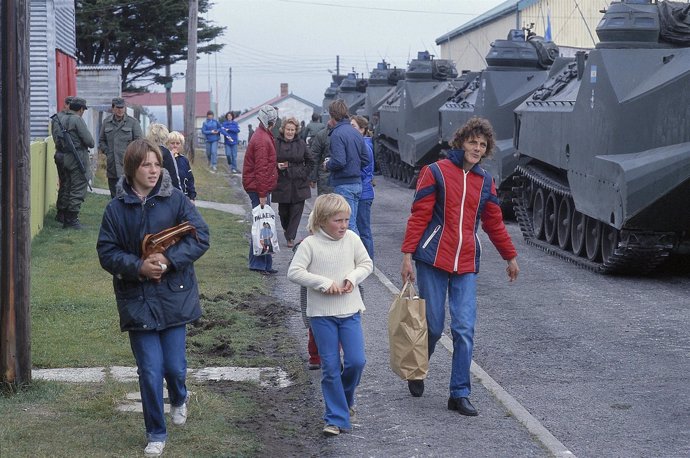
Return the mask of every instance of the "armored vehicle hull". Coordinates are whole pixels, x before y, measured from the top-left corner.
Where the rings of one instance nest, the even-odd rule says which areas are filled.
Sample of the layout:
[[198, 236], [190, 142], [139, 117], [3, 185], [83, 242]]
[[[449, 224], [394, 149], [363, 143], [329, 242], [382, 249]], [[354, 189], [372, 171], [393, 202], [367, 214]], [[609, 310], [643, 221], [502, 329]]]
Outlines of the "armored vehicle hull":
[[417, 59], [413, 60], [408, 67], [404, 80], [398, 82], [396, 89], [381, 105], [379, 109], [380, 114], [376, 147], [381, 171], [385, 175], [402, 181], [412, 188], [415, 184], [420, 167], [437, 159], [441, 149], [438, 139], [438, 109], [456, 91], [452, 81], [459, 76], [452, 61], [443, 59], [435, 60], [426, 52], [420, 52]]
[[[682, 251], [689, 244], [690, 214], [687, 199], [690, 192], [690, 94], [690, 49], [659, 41], [657, 5], [613, 3], [596, 30], [603, 41], [587, 55], [579, 53], [575, 61], [551, 75], [545, 84], [516, 109], [517, 134], [515, 142], [520, 158], [515, 211], [526, 241], [547, 251], [595, 271], [606, 273], [651, 271], [664, 261], [669, 253]], [[658, 27], [656, 33], [648, 32], [650, 22]], [[638, 34], [634, 30], [641, 24], [647, 27]], [[620, 23], [631, 18], [629, 27]]]

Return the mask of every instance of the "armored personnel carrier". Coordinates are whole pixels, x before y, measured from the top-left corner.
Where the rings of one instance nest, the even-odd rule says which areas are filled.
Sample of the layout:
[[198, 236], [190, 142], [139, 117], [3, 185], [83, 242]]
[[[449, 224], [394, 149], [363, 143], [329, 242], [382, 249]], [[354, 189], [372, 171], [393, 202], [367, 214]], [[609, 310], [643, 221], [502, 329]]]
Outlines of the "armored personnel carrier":
[[324, 98], [322, 102], [322, 107], [321, 118], [322, 122], [326, 123], [329, 118], [328, 108], [330, 104], [337, 98], [339, 85], [346, 77], [346, 75], [333, 74], [331, 83], [324, 93]]
[[674, 18], [675, 6], [685, 10], [687, 4], [663, 2], [653, 4], [646, 0], [624, 0], [610, 4], [597, 28], [600, 43], [588, 53], [580, 52], [572, 63], [551, 72], [547, 81], [516, 109], [516, 128], [515, 145], [519, 153], [519, 173], [515, 202], [515, 213], [527, 242], [581, 266], [603, 273], [631, 272], [642, 273], [652, 271], [672, 253], [686, 252], [690, 242], [690, 122], [690, 36], [687, 22], [678, 24]]
[[357, 114], [365, 116], [371, 121], [375, 123], [374, 115], [378, 115], [380, 105], [385, 101], [387, 94], [393, 90], [399, 81], [404, 79], [405, 75], [405, 70], [396, 68], [391, 69], [389, 64], [384, 60], [378, 63], [376, 68], [371, 72], [366, 90], [364, 104], [357, 112]]
[[395, 90], [379, 107], [379, 123], [375, 146], [381, 170], [384, 175], [400, 180], [412, 188], [415, 184], [420, 167], [437, 159], [441, 148], [438, 139], [438, 109], [456, 91], [453, 81], [458, 75], [454, 62], [446, 59], [434, 59], [427, 51], [423, 51], [409, 64], [404, 79], [398, 82]]
[[439, 136], [445, 147], [450, 143], [455, 132], [474, 116], [484, 117], [490, 121], [495, 131], [496, 145], [492, 158], [483, 159], [482, 164], [494, 177], [504, 210], [512, 210], [512, 199], [513, 175], [517, 166], [517, 158], [513, 144], [514, 117], [513, 110], [543, 83], [548, 76], [548, 70], [558, 56], [559, 51], [557, 46], [551, 42], [546, 42], [527, 28], [510, 30], [506, 39], [497, 40], [491, 44], [491, 48], [486, 58], [487, 68], [477, 74], [468, 76], [468, 85], [459, 89], [439, 110]]
[[365, 101], [367, 86], [367, 80], [362, 78], [357, 78], [357, 74], [353, 72], [349, 72], [339, 85], [336, 97], [337, 98], [343, 99], [348, 107], [348, 112], [352, 115], [356, 114], [357, 110], [363, 106]]

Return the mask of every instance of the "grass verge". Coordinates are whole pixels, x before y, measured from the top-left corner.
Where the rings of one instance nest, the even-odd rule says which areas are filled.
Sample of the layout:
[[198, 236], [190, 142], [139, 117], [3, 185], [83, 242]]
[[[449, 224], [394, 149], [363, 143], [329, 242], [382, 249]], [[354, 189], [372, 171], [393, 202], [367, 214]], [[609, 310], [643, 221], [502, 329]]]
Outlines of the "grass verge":
[[[286, 389], [268, 388], [250, 383], [189, 381], [189, 388], [193, 393], [190, 403], [190, 420], [183, 429], [170, 426], [166, 456], [238, 456], [301, 455], [316, 446], [301, 431], [314, 428], [308, 418], [317, 418], [312, 400], [306, 390], [308, 385], [296, 345], [285, 328], [288, 315], [294, 312], [267, 295], [263, 277], [246, 269], [247, 243], [245, 237], [247, 226], [240, 217], [202, 208], [202, 213], [211, 229], [211, 248], [195, 265], [200, 287], [204, 317], [188, 328], [188, 358], [190, 367], [213, 366], [280, 366], [291, 375], [294, 385]], [[54, 213], [48, 214], [42, 231], [32, 243], [32, 354], [34, 367], [41, 368], [135, 365], [126, 334], [120, 332], [110, 275], [100, 268], [95, 248], [102, 212], [109, 198], [89, 193], [80, 218], [87, 228], [81, 231], [63, 230], [54, 220]], [[145, 444], [143, 419], [140, 413], [122, 413], [115, 408], [124, 401], [126, 393], [137, 391], [136, 383], [124, 383], [109, 379], [102, 383], [91, 384], [61, 383], [36, 380], [16, 393], [0, 395], [0, 457], [138, 456]], [[197, 177], [200, 189], [223, 189], [228, 203], [241, 203], [228, 184], [228, 175], [201, 173]]]

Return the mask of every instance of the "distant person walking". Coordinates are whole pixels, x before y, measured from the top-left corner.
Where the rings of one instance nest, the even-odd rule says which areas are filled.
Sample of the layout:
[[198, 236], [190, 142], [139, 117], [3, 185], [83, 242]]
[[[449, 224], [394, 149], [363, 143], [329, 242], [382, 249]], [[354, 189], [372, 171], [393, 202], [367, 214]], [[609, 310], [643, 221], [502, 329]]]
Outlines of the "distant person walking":
[[[73, 97], [69, 105], [69, 110], [64, 113], [61, 123], [70, 136], [78, 157], [71, 152], [64, 155], [63, 159], [65, 184], [64, 191], [65, 207], [63, 213], [63, 229], [82, 229], [79, 219], [81, 206], [85, 199], [88, 183], [89, 157], [88, 148], [95, 147], [95, 142], [83, 119], [83, 115], [87, 107], [86, 101], [79, 97]], [[66, 151], [66, 145], [60, 143], [60, 150]]]
[[[311, 234], [300, 243], [288, 270], [288, 279], [307, 288], [307, 314], [320, 356], [322, 374], [321, 385], [325, 408], [323, 433], [328, 436], [334, 436], [353, 428], [351, 423], [354, 413], [355, 391], [360, 381], [366, 361], [361, 323], [361, 314], [365, 308], [358, 286], [373, 270], [373, 264], [359, 238], [348, 227], [350, 207], [343, 197], [335, 194], [327, 194], [317, 197], [313, 210], [309, 217], [308, 228]], [[341, 347], [343, 356], [341, 366]]]
[[252, 124], [248, 124], [248, 132], [247, 145], [248, 145], [255, 131], [254, 130]]
[[352, 210], [349, 222], [349, 227], [353, 232], [358, 233], [356, 221], [359, 200], [361, 196], [362, 188], [361, 169], [369, 164], [370, 160], [362, 135], [351, 127], [347, 106], [343, 99], [337, 99], [329, 105], [329, 116], [334, 119], [336, 124], [330, 134], [330, 160], [325, 164], [330, 173], [330, 184], [333, 188], [335, 193], [342, 195], [350, 205]]
[[98, 148], [100, 152], [106, 155], [106, 171], [111, 198], [115, 197], [117, 182], [124, 172], [123, 164], [125, 151], [130, 142], [136, 139], [144, 137], [139, 121], [126, 113], [126, 104], [124, 99], [120, 97], [112, 98], [111, 108], [113, 113], [104, 119], [100, 132]]
[[311, 197], [310, 176], [314, 166], [314, 162], [304, 140], [299, 137], [299, 124], [296, 118], [290, 117], [284, 121], [280, 130], [280, 136], [275, 139], [277, 160], [278, 176], [277, 186], [272, 193], [272, 201], [279, 203], [279, 215], [288, 249], [293, 247], [303, 212], [305, 201]]
[[184, 154], [184, 148], [185, 138], [179, 131], [174, 131], [169, 133], [167, 141], [167, 146], [173, 154], [176, 161], [180, 184], [180, 188], [187, 197], [195, 204], [197, 194], [195, 188], [195, 181], [190, 162], [188, 160]]
[[351, 118], [351, 124], [363, 137], [369, 159], [369, 163], [361, 169], [362, 192], [359, 200], [356, 221], [357, 228], [361, 239], [369, 254], [370, 258], [374, 259], [374, 245], [371, 227], [371, 209], [374, 198], [373, 176], [374, 172], [374, 159], [372, 139], [368, 127], [368, 120], [362, 116], [357, 115]]
[[225, 138], [224, 143], [229, 172], [235, 174], [239, 173], [237, 163], [238, 133], [240, 132], [240, 128], [238, 124], [235, 120], [236, 117], [232, 110], [225, 114], [225, 118], [222, 124], [223, 133]]
[[[60, 223], [64, 223], [64, 219], [68, 204], [67, 193], [67, 178], [64, 165], [64, 158], [66, 154], [70, 154], [70, 152], [65, 150], [60, 140], [60, 126], [55, 120], [51, 120], [51, 134], [56, 147], [54, 156], [59, 182], [56, 206], [57, 211], [55, 219]], [[67, 96], [64, 101], [63, 109], [55, 115], [64, 127], [64, 119], [67, 113], [70, 109], [70, 105], [75, 96]]]
[[[428, 325], [428, 353], [430, 358], [444, 330], [447, 302], [450, 315], [453, 349], [448, 408], [467, 416], [475, 416], [479, 413], [469, 400], [471, 391], [470, 368], [473, 350], [473, 341], [476, 316], [476, 285], [481, 249], [477, 233], [479, 222], [502, 257], [507, 263], [506, 271], [511, 282], [517, 279], [519, 272], [516, 250], [504, 225], [493, 177], [478, 164], [487, 154], [491, 154], [495, 146], [493, 129], [487, 120], [474, 117], [455, 132], [447, 157], [422, 168], [420, 172], [411, 212], [407, 225], [401, 250], [403, 254], [401, 273], [403, 283], [416, 280], [412, 263], [414, 258], [420, 296], [426, 300], [426, 317]], [[409, 380], [408, 388], [413, 397], [423, 396], [424, 380]]]
[[[128, 332], [131, 348], [136, 361], [147, 441], [144, 456], [161, 456], [167, 437], [163, 392], [165, 379], [168, 392], [171, 420], [174, 425], [180, 426], [186, 423], [188, 415], [187, 403], [189, 394], [186, 385], [187, 364], [186, 355], [186, 324], [199, 319], [202, 313], [199, 298], [199, 291], [193, 264], [209, 249], [209, 228], [196, 208], [180, 191], [172, 186], [168, 172], [161, 167], [162, 159], [158, 146], [146, 139], [138, 139], [128, 146], [124, 159], [124, 177], [118, 182], [116, 198], [112, 199], [105, 209], [97, 243], [97, 250], [101, 266], [113, 276], [113, 283], [121, 330]], [[196, 229], [196, 235], [186, 235], [162, 253], [154, 253], [142, 260], [142, 240], [145, 234], [154, 234], [184, 222], [190, 222]]]
[[206, 152], [209, 168], [212, 173], [216, 173], [217, 169], [217, 151], [220, 134], [222, 127], [219, 121], [214, 118], [214, 112], [210, 110], [207, 113], [206, 119], [202, 125], [202, 133], [205, 137]]
[[[263, 105], [256, 116], [260, 122], [254, 135], [247, 148], [243, 164], [242, 179], [243, 187], [250, 199], [252, 208], [259, 206], [270, 205], [271, 192], [275, 189], [277, 182], [277, 174], [275, 142], [271, 130], [277, 118], [277, 111], [271, 105]], [[252, 243], [250, 240], [249, 255], [249, 268], [264, 275], [278, 273], [272, 266], [272, 254], [254, 256]]]

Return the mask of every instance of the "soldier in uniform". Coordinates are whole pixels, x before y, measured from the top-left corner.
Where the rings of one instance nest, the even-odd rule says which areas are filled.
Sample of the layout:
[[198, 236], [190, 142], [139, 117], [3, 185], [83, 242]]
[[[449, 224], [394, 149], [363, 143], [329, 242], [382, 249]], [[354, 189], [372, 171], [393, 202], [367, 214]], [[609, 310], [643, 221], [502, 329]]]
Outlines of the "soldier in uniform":
[[[64, 156], [69, 153], [63, 149], [64, 147], [59, 140], [60, 134], [60, 130], [59, 126], [55, 121], [51, 121], [51, 132], [56, 148], [54, 156], [54, 160], [56, 165], [59, 182], [58, 192], [56, 206], [57, 210], [56, 221], [64, 223], [65, 212], [67, 205], [66, 189], [65, 184], [67, 179], [65, 174], [64, 165]], [[74, 97], [69, 96], [65, 98], [63, 109], [57, 113], [57, 117], [64, 127], [64, 118]]]
[[108, 182], [111, 198], [114, 198], [117, 181], [123, 174], [124, 154], [129, 143], [136, 139], [143, 137], [142, 129], [137, 119], [130, 116], [126, 113], [126, 107], [125, 100], [120, 97], [112, 98], [112, 114], [105, 118], [100, 132], [98, 150], [106, 155], [106, 167]]
[[[86, 101], [79, 97], [74, 97], [69, 105], [69, 109], [64, 115], [61, 121], [63, 126], [70, 136], [75, 147], [75, 152], [64, 152], [65, 192], [67, 203], [64, 213], [63, 228], [81, 229], [78, 216], [87, 191], [88, 179], [85, 173], [88, 169], [89, 159], [89, 149], [95, 146], [95, 142], [82, 117], [87, 107]], [[79, 159], [84, 167], [83, 171], [79, 164]], [[74, 156], [76, 151], [79, 157]]]

